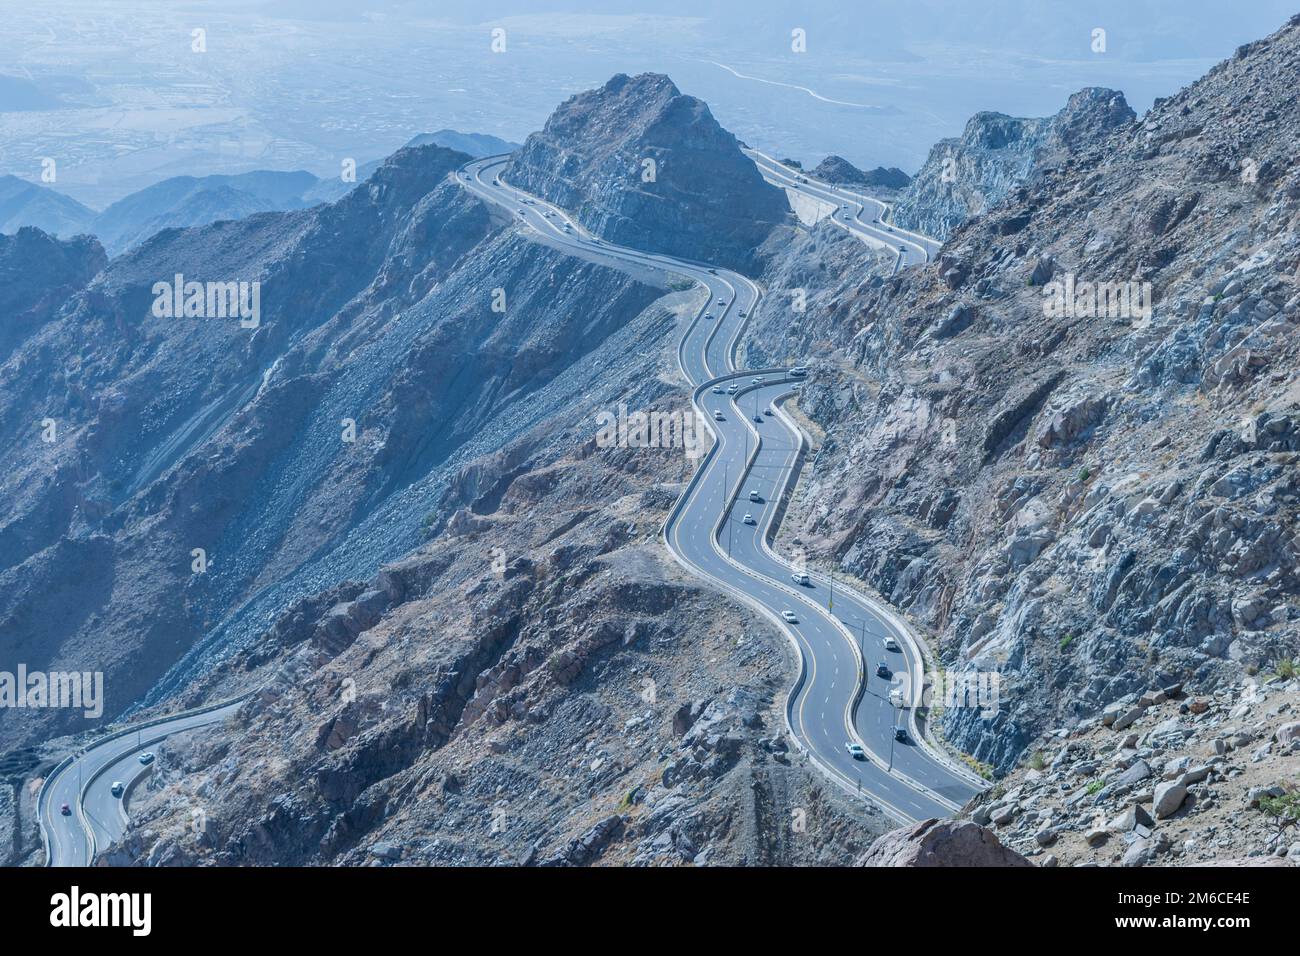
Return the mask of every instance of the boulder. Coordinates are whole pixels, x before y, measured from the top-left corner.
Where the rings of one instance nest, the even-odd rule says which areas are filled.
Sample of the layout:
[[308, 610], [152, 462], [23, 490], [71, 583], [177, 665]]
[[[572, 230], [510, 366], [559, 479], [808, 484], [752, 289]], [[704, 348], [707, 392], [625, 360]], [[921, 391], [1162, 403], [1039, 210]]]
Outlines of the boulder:
[[1032, 865], [1025, 857], [1002, 844], [991, 830], [974, 823], [930, 819], [883, 834], [857, 863], [861, 866], [914, 867], [1026, 867]]
[[1159, 784], [1155, 787], [1153, 807], [1156, 819], [1163, 819], [1172, 815], [1181, 808], [1187, 796], [1187, 786], [1179, 781], [1172, 781]]

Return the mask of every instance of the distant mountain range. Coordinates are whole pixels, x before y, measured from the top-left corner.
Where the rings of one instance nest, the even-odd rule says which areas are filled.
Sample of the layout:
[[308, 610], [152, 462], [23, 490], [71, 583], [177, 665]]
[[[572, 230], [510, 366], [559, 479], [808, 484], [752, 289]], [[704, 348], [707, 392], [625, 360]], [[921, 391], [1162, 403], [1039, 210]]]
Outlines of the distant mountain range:
[[[56, 190], [8, 175], [0, 177], [0, 233], [11, 234], [25, 226], [32, 226], [62, 238], [91, 233], [99, 239], [110, 256], [116, 256], [140, 244], [164, 229], [200, 226], [220, 221], [241, 219], [256, 213], [299, 209], [339, 199], [368, 178], [383, 164], [381, 159], [357, 167], [355, 182], [336, 178], [322, 179], [307, 171], [254, 171], [236, 175], [184, 176], [169, 178], [125, 197], [99, 213]], [[518, 145], [492, 136], [445, 129], [416, 136], [406, 146], [438, 145], [476, 157], [514, 151]]]

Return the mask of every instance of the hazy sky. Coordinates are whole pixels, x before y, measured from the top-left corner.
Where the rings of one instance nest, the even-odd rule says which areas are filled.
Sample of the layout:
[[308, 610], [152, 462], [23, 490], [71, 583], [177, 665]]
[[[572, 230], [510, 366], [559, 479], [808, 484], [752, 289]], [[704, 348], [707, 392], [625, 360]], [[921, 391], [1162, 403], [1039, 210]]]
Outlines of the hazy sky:
[[[724, 125], [755, 146], [812, 163], [834, 151], [861, 165], [895, 165], [914, 172], [936, 139], [957, 133], [971, 113], [987, 108], [1019, 115], [1047, 115], [1080, 86], [1120, 88], [1139, 112], [1194, 79], [1240, 44], [1272, 32], [1294, 12], [1293, 3], [1256, 0], [1247, 3], [1021, 0], [789, 3], [772, 0], [605, 0], [601, 2], [356, 0], [41, 0], [0, 0], [0, 170], [37, 181], [44, 156], [60, 160], [60, 188], [96, 207], [168, 175], [265, 168], [335, 171], [342, 156], [366, 160], [387, 154], [418, 132], [447, 127], [521, 140], [571, 93], [599, 84], [616, 72], [663, 71], [684, 90], [704, 98]], [[505, 29], [506, 52], [490, 50], [492, 28]], [[804, 49], [792, 49], [794, 30], [803, 30]], [[204, 30], [204, 51], [195, 50], [194, 30]], [[1105, 30], [1104, 49], [1094, 49], [1097, 29]]]

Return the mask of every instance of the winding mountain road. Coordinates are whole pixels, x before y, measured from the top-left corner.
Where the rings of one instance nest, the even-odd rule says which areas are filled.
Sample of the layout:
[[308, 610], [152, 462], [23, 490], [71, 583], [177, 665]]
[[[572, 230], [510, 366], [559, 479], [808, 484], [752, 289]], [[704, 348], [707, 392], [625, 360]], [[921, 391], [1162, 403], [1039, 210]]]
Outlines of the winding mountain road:
[[[733, 272], [664, 255], [615, 246], [591, 234], [568, 213], [514, 187], [502, 178], [509, 156], [478, 159], [459, 172], [462, 185], [485, 200], [503, 207], [545, 241], [559, 244], [572, 254], [634, 272], [656, 271], [688, 277], [708, 289], [709, 300], [692, 319], [677, 345], [679, 364], [693, 387], [693, 405], [716, 439], [664, 527], [665, 542], [679, 563], [761, 613], [789, 638], [804, 669], [786, 704], [790, 734], [823, 771], [848, 790], [868, 796], [900, 822], [952, 814], [984, 785], [972, 772], [932, 746], [920, 731], [915, 709], [923, 687], [920, 649], [901, 619], [865, 596], [840, 585], [821, 574], [809, 571], [807, 586], [794, 582], [792, 564], [770, 548], [782, 503], [788, 500], [803, 460], [804, 436], [780, 406], [798, 387], [799, 377], [784, 369], [737, 370], [736, 345], [763, 293], [752, 280]], [[856, 214], [839, 224], [867, 236], [885, 235], [906, 246], [906, 262], [925, 262], [935, 244], [928, 239], [885, 232], [878, 223], [885, 205], [859, 196]], [[833, 187], [811, 182], [799, 184], [840, 200], [847, 194]], [[861, 744], [867, 759], [854, 759], [845, 745]], [[876, 677], [876, 666], [883, 663], [891, 676]], [[885, 649], [891, 639], [898, 651]]]
[[815, 180], [802, 171], [790, 167], [757, 150], [745, 148], [744, 152], [755, 164], [766, 181], [781, 188], [798, 192], [824, 205], [832, 207], [829, 217], [833, 223], [872, 245], [888, 249], [896, 255], [895, 270], [929, 261], [941, 249], [941, 242], [889, 223], [890, 207], [884, 202], [849, 189]]
[[[540, 239], [572, 254], [662, 282], [666, 275], [687, 277], [708, 289], [709, 299], [691, 321], [678, 343], [679, 366], [693, 386], [693, 405], [715, 439], [664, 527], [664, 542], [681, 565], [762, 614], [792, 642], [802, 671], [786, 702], [786, 718], [791, 737], [815, 765], [838, 785], [875, 803], [900, 823], [953, 813], [984, 785], [977, 776], [927, 742], [917, 722], [915, 706], [922, 692], [922, 659], [912, 634], [892, 611], [810, 569], [806, 585], [794, 582], [792, 562], [776, 554], [770, 544], [803, 462], [804, 437], [782, 406], [797, 391], [800, 376], [785, 369], [737, 370], [736, 346], [763, 293], [751, 279], [725, 269], [610, 244], [591, 234], [566, 212], [510, 186], [501, 177], [509, 156], [478, 159], [456, 173], [461, 185], [484, 200], [505, 208]], [[127, 828], [126, 801], [132, 786], [152, 768], [138, 761], [142, 752], [173, 734], [225, 721], [242, 704], [241, 699], [159, 719], [109, 735], [61, 763], [44, 782], [36, 803], [49, 866], [83, 866], [92, 863], [98, 850], [121, 837]], [[860, 237], [898, 250], [897, 267], [926, 261], [938, 246], [933, 241], [883, 225], [884, 203], [804, 178], [762, 154], [748, 151], [767, 180], [844, 207], [834, 222]], [[846, 744], [861, 745], [866, 759], [850, 756]], [[119, 780], [127, 790], [121, 799], [110, 791]], [[874, 676], [883, 662], [891, 677]]]

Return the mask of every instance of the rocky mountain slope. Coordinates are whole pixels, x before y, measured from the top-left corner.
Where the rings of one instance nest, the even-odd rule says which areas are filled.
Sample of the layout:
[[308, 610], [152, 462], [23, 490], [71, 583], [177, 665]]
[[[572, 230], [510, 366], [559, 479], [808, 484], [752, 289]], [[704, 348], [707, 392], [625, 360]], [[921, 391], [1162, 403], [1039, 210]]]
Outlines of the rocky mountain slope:
[[[105, 671], [108, 717], [132, 703], [189, 653], [217, 653], [252, 637], [304, 588], [309, 594], [416, 546], [462, 455], [480, 454], [546, 416], [532, 396], [660, 293], [616, 273], [592, 268], [501, 231], [492, 214], [448, 177], [467, 157], [434, 146], [400, 152], [366, 185], [335, 205], [162, 234], [109, 266], [11, 354], [0, 370], [0, 428], [7, 439], [3, 484], [10, 505], [0, 530], [0, 627], [19, 638], [5, 647], [5, 663]], [[179, 273], [194, 281], [260, 281], [261, 314], [255, 329], [229, 318], [158, 318], [152, 286]], [[6, 711], [0, 717], [6, 741], [33, 739], [81, 721], [66, 711]], [[41, 442], [32, 408], [58, 423], [57, 441]], [[493, 288], [508, 289], [506, 313], [491, 311]], [[194, 549], [202, 549], [212, 566], [196, 573]]]
[[1275, 812], [1270, 801], [1296, 793], [1300, 766], [1300, 679], [1262, 674], [1205, 695], [1186, 694], [1178, 685], [1131, 694], [1111, 703], [1102, 713], [1069, 727], [1049, 730], [1029, 746], [1024, 764], [974, 807], [972, 816], [1039, 865], [1300, 865], [1300, 834], [1282, 824], [1287, 814]]
[[815, 559], [836, 565], [899, 606], [931, 637], [935, 662], [951, 671], [997, 675], [1001, 695], [987, 706], [935, 706], [930, 721], [947, 740], [1000, 774], [1012, 769], [1038, 734], [1093, 718], [1112, 702], [1178, 681], [1199, 696], [1236, 685], [1244, 671], [1285, 669], [1300, 650], [1300, 583], [1295, 575], [1300, 348], [1300, 170], [1296, 165], [1300, 115], [1290, 92], [1300, 78], [1300, 18], [1218, 66], [1204, 78], [1104, 137], [1084, 137], [982, 215], [956, 228], [935, 265], [893, 277], [880, 276], [871, 252], [826, 227], [770, 241], [765, 281], [772, 292], [756, 322], [750, 361], [789, 355], [820, 357], [799, 404], [817, 441], [785, 534]]
[[733, 136], [715, 121], [704, 102], [680, 93], [667, 76], [646, 73], [634, 77], [619, 74], [601, 88], [576, 95], [559, 106], [540, 132], [532, 134], [508, 165], [505, 180], [575, 212], [583, 225], [613, 242], [741, 269], [753, 269], [756, 250], [775, 225], [786, 221], [790, 209], [782, 191], [766, 183]]
[[947, 239], [959, 224], [1001, 202], [1013, 189], [1044, 165], [1062, 160], [1089, 142], [1133, 121], [1135, 115], [1120, 92], [1089, 87], [1074, 94], [1060, 112], [1048, 118], [1016, 118], [994, 112], [980, 112], [970, 119], [960, 137], [942, 140], [933, 147], [925, 164], [908, 186], [895, 208], [894, 219], [901, 225], [940, 239]]

